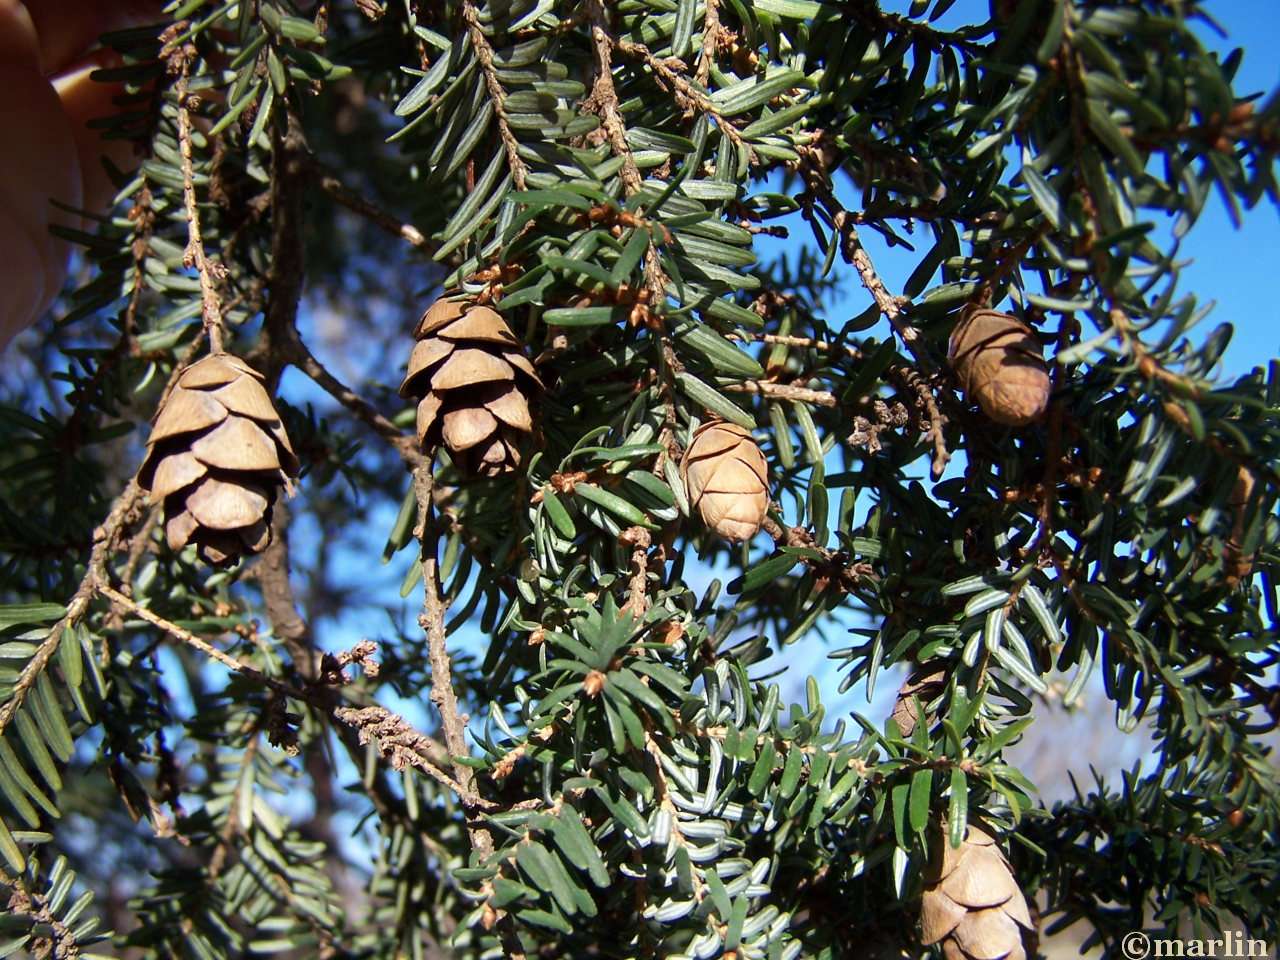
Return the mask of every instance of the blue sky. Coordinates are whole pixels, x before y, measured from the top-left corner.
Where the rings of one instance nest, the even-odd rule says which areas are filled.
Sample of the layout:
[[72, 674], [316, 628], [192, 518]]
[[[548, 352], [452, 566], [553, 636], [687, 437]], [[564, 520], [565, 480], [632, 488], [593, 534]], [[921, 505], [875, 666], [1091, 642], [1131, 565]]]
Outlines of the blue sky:
[[[1280, 277], [1280, 212], [1265, 199], [1253, 210], [1246, 213], [1240, 230], [1233, 226], [1220, 197], [1216, 193], [1182, 247], [1183, 258], [1191, 261], [1181, 276], [1180, 293], [1197, 292], [1201, 303], [1216, 301], [1216, 307], [1200, 328], [1204, 331], [1223, 321], [1233, 323], [1236, 334], [1223, 360], [1222, 376], [1238, 376], [1280, 354], [1280, 297], [1274, 284]], [[1199, 31], [1208, 46], [1225, 54], [1238, 45], [1246, 52], [1235, 83], [1239, 95], [1268, 94], [1280, 87], [1280, 61], [1273, 52], [1280, 47], [1280, 0], [1219, 0], [1204, 5], [1228, 34], [1224, 39], [1206, 25]], [[877, 268], [891, 290], [899, 289], [918, 261], [919, 254], [887, 247], [874, 231], [863, 231], [863, 240]], [[829, 324], [837, 330], [843, 320], [862, 311], [869, 301], [853, 269], [838, 261], [834, 270], [844, 279], [837, 294], [827, 305], [832, 308]], [[945, 28], [985, 20], [988, 0], [959, 0], [937, 24]], [[756, 243], [763, 259], [813, 239], [807, 227], [796, 217], [790, 241], [760, 237]], [[910, 0], [881, 0], [882, 8], [906, 13]]]
[[[1186, 288], [1201, 291], [1204, 297], [1218, 302], [1211, 320], [1232, 322], [1237, 333], [1224, 359], [1225, 373], [1239, 374], [1280, 354], [1280, 300], [1273, 285], [1280, 271], [1280, 213], [1266, 201], [1245, 217], [1240, 229], [1234, 228], [1220, 199], [1215, 199], [1186, 241], [1185, 250], [1194, 261], [1185, 274]], [[1215, 48], [1226, 50], [1239, 45], [1246, 50], [1235, 88], [1241, 93], [1270, 92], [1280, 87], [1280, 61], [1274, 54], [1280, 43], [1280, 4], [1273, 0], [1220, 0], [1207, 6], [1226, 31], [1227, 40], [1209, 40]]]

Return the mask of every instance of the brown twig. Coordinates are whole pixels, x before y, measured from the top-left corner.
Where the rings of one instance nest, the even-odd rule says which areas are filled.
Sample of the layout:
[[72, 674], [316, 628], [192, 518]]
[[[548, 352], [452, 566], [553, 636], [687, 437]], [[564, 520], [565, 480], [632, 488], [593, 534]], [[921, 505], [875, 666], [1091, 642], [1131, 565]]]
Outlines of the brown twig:
[[901, 318], [903, 301], [889, 291], [878, 274], [861, 240], [854, 218], [837, 199], [829, 180], [821, 152], [817, 147], [811, 145], [798, 148], [801, 158], [797, 168], [805, 183], [809, 201], [805, 204], [806, 216], [811, 218], [815, 215], [812, 208], [814, 201], [820, 202], [829, 215], [841, 239], [840, 247], [843, 258], [853, 266], [882, 314], [886, 317], [907, 346], [919, 357], [917, 350], [918, 331]]
[[[377, 645], [366, 640], [335, 656], [317, 653], [310, 641], [311, 631], [300, 611], [289, 576], [290, 562], [287, 535], [287, 512], [277, 503], [272, 542], [252, 571], [262, 588], [266, 613], [274, 635], [286, 644], [295, 667], [307, 682], [305, 693], [312, 698], [308, 702], [346, 724], [350, 729], [337, 728], [337, 732], [356, 763], [358, 756], [352, 748], [376, 738], [381, 755], [390, 759], [396, 770], [410, 764], [461, 796], [461, 787], [441, 769], [449, 760], [448, 750], [435, 739], [410, 727], [404, 720], [376, 705], [366, 704], [360, 707], [339, 707], [335, 689], [346, 681], [341, 672], [346, 665], [357, 664], [366, 677], [376, 676], [378, 664], [371, 659]], [[381, 816], [387, 812], [386, 797], [376, 798]], [[406, 752], [411, 746], [413, 755]]]
[[282, 694], [304, 701], [308, 699], [307, 694], [297, 688], [268, 676], [261, 671], [218, 648], [206, 640], [141, 606], [138, 602], [118, 591], [105, 581], [96, 585], [94, 592], [102, 595], [125, 611], [156, 627], [233, 671], [256, 681]]
[[424, 756], [438, 746], [434, 739], [416, 730], [401, 717], [378, 705], [362, 707], [337, 707], [333, 713], [336, 718], [356, 730], [361, 745], [375, 739], [380, 752], [397, 771], [411, 766], [425, 773], [454, 792], [466, 806], [481, 809], [494, 809], [496, 805], [484, 799], [446, 774]]
[[332, 375], [312, 353], [294, 330], [288, 346], [288, 356], [290, 361], [358, 418], [390, 443], [410, 468], [417, 469], [424, 465], [425, 460], [413, 437], [406, 434], [367, 401]]
[[298, 341], [296, 321], [306, 271], [304, 233], [305, 228], [304, 199], [307, 182], [305, 160], [308, 153], [304, 136], [298, 119], [290, 113], [283, 131], [279, 124], [273, 125], [270, 194], [271, 226], [271, 259], [267, 279], [268, 299], [264, 314], [263, 329], [255, 352], [265, 356], [264, 367], [269, 388], [274, 392], [285, 365], [293, 360], [290, 353]]
[[299, 613], [289, 577], [290, 571], [289, 543], [288, 539], [289, 511], [285, 504], [277, 503], [273, 509], [271, 542], [260, 558], [246, 574], [256, 578], [262, 591], [264, 607], [274, 636], [286, 647], [297, 671], [309, 682], [319, 677], [319, 659], [311, 642], [308, 626]]
[[951, 458], [945, 439], [945, 428], [949, 418], [939, 409], [933, 389], [925, 377], [913, 368], [903, 365], [893, 365], [886, 372], [891, 376], [900, 381], [909, 392], [914, 395], [917, 411], [923, 413], [928, 422], [925, 439], [933, 443], [932, 475], [935, 480], [941, 477]]
[[629, 610], [638, 618], [642, 618], [648, 608], [647, 584], [648, 572], [648, 550], [652, 543], [652, 538], [648, 530], [638, 526], [632, 526], [623, 531], [620, 537], [621, 542], [632, 546], [631, 563], [631, 574], [628, 584], [628, 596], [622, 610]]
[[793, 335], [769, 334], [753, 336], [739, 332], [731, 335], [730, 339], [738, 338], [757, 342], [815, 350], [823, 353], [844, 354], [850, 359], [857, 360], [863, 357], [861, 349], [855, 345], [846, 343], [833, 343], [809, 337]]
[[595, 77], [591, 92], [583, 106], [596, 112], [600, 118], [613, 153], [623, 162], [620, 174], [626, 195], [631, 196], [641, 189], [642, 179], [626, 137], [625, 125], [620, 112], [618, 98], [612, 75], [612, 51], [614, 42], [609, 30], [608, 18], [601, 0], [586, 0], [591, 19], [591, 33], [594, 55]]
[[132, 585], [139, 564], [150, 548], [152, 535], [162, 518], [163, 512], [157, 503], [149, 509], [143, 524], [131, 539], [125, 564], [120, 573], [120, 582], [126, 595], [132, 595]]
[[305, 271], [303, 192], [309, 171], [315, 171], [300, 125], [290, 116], [287, 131], [274, 134], [271, 196], [272, 220], [272, 264], [269, 279], [270, 294], [262, 339], [255, 350], [267, 372], [269, 382], [274, 384], [286, 363], [294, 365], [393, 446], [411, 469], [420, 466], [423, 458], [414, 441], [368, 402], [330, 373], [303, 342], [297, 330], [296, 319]]
[[469, 784], [465, 786], [441, 770], [419, 753], [410, 758], [405, 751], [407, 744], [431, 744], [431, 738], [412, 730], [405, 720], [378, 706], [355, 709], [335, 707], [324, 691], [313, 687], [301, 688], [269, 676], [257, 668], [222, 650], [203, 638], [142, 606], [106, 583], [99, 583], [94, 591], [132, 615], [156, 627], [169, 636], [193, 648], [234, 672], [263, 685], [277, 693], [322, 709], [359, 731], [363, 743], [369, 736], [380, 737], [387, 734], [393, 740], [388, 748], [384, 748], [384, 754], [392, 756], [393, 765], [411, 764], [457, 794], [464, 804], [481, 808], [492, 806], [476, 794]]
[[130, 244], [132, 259], [132, 281], [128, 302], [120, 317], [121, 330], [116, 342], [99, 360], [97, 368], [90, 379], [70, 392], [66, 398], [75, 405], [63, 429], [74, 442], [79, 438], [81, 425], [88, 416], [96, 392], [125, 357], [139, 356], [137, 314], [146, 286], [145, 262], [149, 253], [156, 218], [152, 205], [152, 194], [144, 182], [127, 216], [133, 225], [133, 238]]
[[477, 8], [471, 0], [462, 0], [462, 17], [467, 26], [469, 37], [481, 69], [496, 118], [499, 136], [503, 144], [515, 187], [522, 191], [526, 189], [527, 166], [519, 154], [519, 144], [511, 129], [505, 102], [506, 96], [494, 66], [493, 51], [480, 25]]
[[[433, 503], [433, 478], [429, 461], [414, 471], [414, 487], [418, 508], [418, 521], [413, 533], [421, 542], [421, 558], [424, 592], [423, 611], [418, 620], [428, 639], [428, 657], [432, 673], [430, 698], [440, 714], [443, 739], [453, 761], [453, 774], [463, 792], [458, 795], [470, 810], [489, 808], [491, 804], [481, 800], [476, 792], [474, 771], [463, 761], [469, 754], [466, 739], [467, 716], [461, 713], [454, 688], [445, 622], [447, 603], [440, 584], [437, 554], [437, 538], [431, 519]], [[526, 954], [509, 916], [500, 917], [494, 912], [505, 955], [512, 960], [524, 960]], [[491, 833], [483, 823], [469, 820], [467, 828], [472, 848], [483, 863], [493, 857], [494, 845]]]
[[817, 552], [818, 557], [804, 556], [798, 558], [818, 574], [818, 590], [824, 590], [833, 583], [841, 593], [850, 593], [858, 586], [874, 578], [874, 568], [866, 562], [850, 562], [850, 558], [842, 551], [835, 551], [819, 546], [808, 530], [799, 526], [784, 527], [767, 515], [761, 527], [780, 546], [800, 547]]
[[735, 392], [755, 394], [772, 398], [790, 400], [825, 407], [833, 408], [838, 406], [838, 401], [833, 393], [786, 384], [759, 380], [751, 380], [726, 385], [721, 388], [727, 392]]
[[[427, 635], [429, 660], [432, 674], [430, 699], [440, 713], [442, 733], [446, 748], [454, 759], [454, 776], [467, 795], [475, 796], [473, 770], [460, 760], [469, 754], [466, 738], [467, 717], [461, 713], [453, 685], [451, 662], [447, 646], [445, 623], [447, 602], [441, 589], [436, 551], [437, 545], [431, 518], [433, 507], [432, 493], [433, 481], [430, 464], [424, 463], [414, 473], [414, 486], [418, 507], [418, 521], [414, 533], [422, 543], [422, 566], [424, 589], [423, 611], [419, 618], [420, 625]], [[481, 826], [468, 826], [473, 847], [483, 859], [493, 854], [493, 842], [488, 830]]]
[[211, 349], [214, 353], [223, 353], [223, 311], [215, 282], [221, 270], [207, 258], [202, 238], [194, 179], [194, 168], [188, 82], [191, 58], [196, 54], [193, 46], [185, 45], [170, 52], [170, 68], [178, 71], [176, 90], [178, 140], [183, 180], [183, 193], [188, 225], [188, 242], [183, 253], [183, 264], [189, 268], [194, 266], [198, 273], [202, 304], [202, 320], [208, 336]]
[[[620, 177], [625, 194], [628, 198], [641, 190], [643, 181], [627, 139], [613, 76], [612, 50], [615, 42], [610, 32], [607, 11], [600, 0], [587, 0], [586, 8], [590, 17], [594, 56], [594, 80], [591, 93], [584, 102], [584, 108], [594, 111], [601, 119], [611, 150], [622, 162]], [[658, 350], [659, 391], [664, 405], [664, 421], [658, 439], [667, 451], [663, 456], [673, 455], [676, 415], [674, 399], [675, 391], [675, 374], [681, 369], [673, 347], [660, 323], [650, 325], [655, 334]], [[656, 248], [651, 239], [645, 254], [645, 284], [648, 289], [650, 310], [658, 311], [666, 300], [666, 277]]]
[[719, 18], [718, 4], [720, 0], [705, 0], [704, 25], [701, 51], [695, 73], [695, 81], [705, 89], [709, 79], [711, 63], [714, 59], [719, 42], [722, 29]]
[[869, 415], [861, 412], [853, 417], [853, 430], [846, 439], [851, 446], [864, 448], [872, 455], [884, 448], [880, 438], [882, 434], [906, 427], [911, 421], [911, 414], [907, 407], [898, 399], [891, 402], [879, 397], [872, 397], [870, 401]]
[[751, 162], [756, 160], [755, 152], [728, 118], [724, 117], [706, 94], [694, 88], [686, 78], [672, 66], [672, 60], [683, 68], [683, 63], [679, 59], [663, 60], [655, 56], [646, 45], [619, 38], [616, 47], [625, 54], [642, 60], [654, 73], [660, 85], [671, 89], [678, 106], [683, 110], [697, 109], [715, 118], [717, 127], [738, 149], [745, 149]]
[[411, 224], [403, 222], [342, 181], [330, 170], [312, 156], [308, 161], [312, 173], [318, 186], [335, 201], [367, 219], [390, 234], [401, 238], [415, 247], [427, 247], [427, 239], [418, 228]]

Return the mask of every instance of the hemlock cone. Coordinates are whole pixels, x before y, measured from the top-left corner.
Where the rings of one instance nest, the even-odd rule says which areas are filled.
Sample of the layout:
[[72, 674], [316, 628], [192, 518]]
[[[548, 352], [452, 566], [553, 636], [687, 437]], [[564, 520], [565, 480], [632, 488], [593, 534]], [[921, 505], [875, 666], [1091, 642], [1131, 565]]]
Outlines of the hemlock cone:
[[513, 470], [521, 463], [520, 442], [533, 428], [528, 399], [530, 391], [543, 385], [502, 316], [487, 306], [474, 305], [466, 301], [439, 299], [424, 313], [415, 330], [417, 341], [409, 361], [407, 374], [400, 387], [400, 396], [420, 398], [416, 415], [418, 443], [429, 449], [443, 443], [455, 460], [470, 473], [492, 477]]
[[731, 541], [748, 540], [759, 531], [767, 513], [769, 501], [768, 466], [763, 454], [747, 430], [736, 424], [724, 421], [710, 421], [698, 427], [683, 457], [680, 469], [691, 505], [697, 508], [705, 524], [721, 536]]
[[1051, 387], [1047, 366], [1043, 358], [1041, 347], [1030, 328], [1016, 317], [993, 310], [980, 309], [969, 312], [962, 317], [952, 334], [949, 351], [950, 361], [966, 396], [977, 403], [989, 418], [1005, 425], [1024, 426], [1041, 418], [1047, 406]]
[[139, 474], [139, 484], [164, 506], [164, 522], [167, 544], [176, 551], [193, 542], [200, 557], [213, 566], [233, 564], [244, 553], [260, 553], [270, 542], [272, 508], [281, 485], [290, 487], [290, 478], [297, 476], [299, 465], [286, 432], [257, 371], [235, 356], [223, 353], [206, 356], [185, 370], [156, 417], [148, 442], [149, 451]]
[[[910, 738], [917, 724], [923, 721], [933, 722], [927, 715], [928, 704], [939, 696], [946, 685], [948, 674], [945, 662], [932, 660], [912, 668], [897, 694], [891, 716], [897, 723], [902, 737]], [[925, 711], [925, 716], [921, 716], [921, 711]]]
[[926, 945], [941, 942], [947, 960], [1026, 960], [1023, 932], [1034, 930], [1025, 898], [995, 838], [986, 828], [970, 822], [960, 847], [952, 847], [944, 830], [935, 834], [930, 863], [925, 875], [926, 886], [921, 903], [922, 942]]
[[1247, 466], [1242, 465], [1237, 468], [1236, 479], [1227, 502], [1232, 518], [1231, 531], [1224, 545], [1223, 556], [1227, 581], [1232, 587], [1251, 573], [1254, 560], [1253, 552], [1245, 552], [1243, 548], [1246, 531], [1246, 507], [1253, 494], [1256, 481], [1254, 474]]

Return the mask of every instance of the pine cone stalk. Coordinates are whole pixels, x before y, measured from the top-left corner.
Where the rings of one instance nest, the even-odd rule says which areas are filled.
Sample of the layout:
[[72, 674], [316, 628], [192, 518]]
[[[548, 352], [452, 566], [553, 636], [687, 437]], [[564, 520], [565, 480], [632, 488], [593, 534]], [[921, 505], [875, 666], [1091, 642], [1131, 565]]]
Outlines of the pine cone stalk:
[[1012, 426], [1023, 426], [1039, 420], [1047, 407], [1051, 389], [1050, 377], [1040, 344], [1030, 328], [1015, 316], [987, 309], [966, 312], [953, 331], [949, 346], [949, 359], [965, 395], [980, 406], [985, 415], [996, 422]]
[[299, 464], [260, 374], [238, 357], [215, 352], [186, 368], [157, 414], [148, 441], [148, 452], [139, 474], [139, 483], [155, 502], [163, 502], [165, 535], [170, 548], [176, 551], [194, 543], [201, 559], [214, 566], [229, 566], [246, 553], [259, 553], [271, 542], [271, 511], [282, 485], [292, 493], [291, 479], [297, 476]]
[[679, 466], [690, 504], [697, 508], [705, 524], [730, 542], [748, 540], [760, 530], [766, 516], [769, 502], [767, 460], [749, 432], [737, 424], [716, 420], [698, 426]]
[[469, 473], [493, 477], [515, 469], [521, 462], [520, 444], [533, 428], [528, 397], [543, 385], [502, 316], [491, 308], [464, 301], [440, 299], [426, 311], [415, 329], [416, 342], [400, 392], [402, 397], [417, 398], [417, 439], [426, 449], [445, 445], [455, 462]]
[[980, 825], [969, 823], [964, 840], [958, 848], [952, 847], [943, 828], [936, 836], [921, 906], [922, 941], [926, 946], [940, 942], [947, 960], [1025, 960], [1024, 932], [1034, 930], [1025, 898], [993, 834]]

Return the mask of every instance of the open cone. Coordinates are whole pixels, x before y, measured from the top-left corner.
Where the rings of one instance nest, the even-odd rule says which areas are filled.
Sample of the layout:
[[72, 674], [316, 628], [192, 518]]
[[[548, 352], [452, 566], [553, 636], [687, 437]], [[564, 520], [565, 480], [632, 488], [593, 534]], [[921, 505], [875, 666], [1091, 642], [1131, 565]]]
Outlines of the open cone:
[[492, 477], [515, 469], [521, 462], [520, 444], [533, 428], [528, 397], [543, 385], [514, 335], [499, 313], [490, 308], [463, 301], [442, 299], [433, 304], [422, 317], [414, 333], [417, 339], [400, 392], [402, 396], [417, 398], [417, 438], [426, 449], [444, 444], [458, 465], [470, 472]]
[[1026, 960], [1024, 933], [1034, 930], [1026, 901], [994, 836], [981, 825], [969, 823], [965, 838], [957, 849], [952, 847], [944, 829], [935, 834], [921, 906], [922, 941], [926, 946], [941, 942], [945, 956], [953, 960]]
[[696, 508], [707, 526], [726, 539], [732, 541], [748, 540], [760, 530], [767, 513], [769, 500], [767, 460], [749, 432], [739, 425], [724, 421], [710, 421], [698, 427], [681, 461], [680, 468], [690, 504]]
[[281, 486], [290, 487], [290, 479], [297, 476], [299, 464], [259, 373], [239, 359], [223, 352], [205, 357], [185, 370], [157, 414], [148, 442], [148, 453], [139, 474], [139, 484], [149, 492], [153, 502], [163, 502], [166, 539], [174, 551], [193, 543], [200, 557], [215, 567], [232, 564], [244, 554], [261, 552], [271, 541], [271, 510]]
[[949, 359], [965, 395], [977, 404], [990, 419], [1011, 426], [1026, 425], [1041, 419], [1047, 406], [1051, 389], [1051, 382], [1040, 344], [1029, 327], [1016, 317], [988, 309], [967, 312], [953, 331], [949, 347]]

